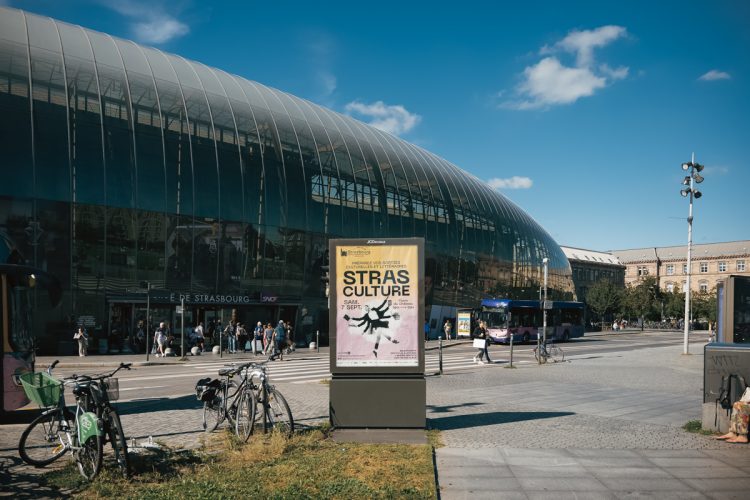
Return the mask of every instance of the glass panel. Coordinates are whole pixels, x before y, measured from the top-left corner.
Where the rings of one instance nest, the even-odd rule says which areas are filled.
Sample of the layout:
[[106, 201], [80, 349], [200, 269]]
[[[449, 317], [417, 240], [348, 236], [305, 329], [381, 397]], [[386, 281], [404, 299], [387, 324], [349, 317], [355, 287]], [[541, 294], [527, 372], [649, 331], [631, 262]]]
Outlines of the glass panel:
[[[166, 251], [167, 259], [165, 288], [178, 292], [187, 292], [191, 290], [191, 281], [193, 266], [193, 258], [197, 256], [198, 252], [193, 250], [194, 230], [195, 225], [191, 216], [180, 215], [174, 216], [169, 215], [166, 234]], [[192, 292], [207, 291], [205, 287], [201, 288], [193, 287]], [[196, 247], [200, 245], [196, 239]]]
[[24, 12], [13, 9], [8, 9], [0, 7], [0, 39], [11, 43], [25, 46], [28, 42], [26, 30], [26, 24], [24, 20]]
[[105, 204], [104, 166], [102, 142], [101, 107], [98, 84], [92, 58], [91, 48], [82, 30], [60, 22], [58, 26], [62, 41], [68, 89], [69, 127], [71, 135], [70, 144], [72, 164], [73, 200], [82, 203]]
[[93, 47], [96, 61], [103, 116], [106, 178], [106, 198], [108, 206], [135, 207], [135, 175], [133, 145], [130, 122], [130, 106], [125, 77], [120, 57], [110, 37], [87, 31]]
[[220, 196], [218, 180], [218, 171], [216, 145], [214, 141], [214, 129], [212, 124], [210, 110], [207, 99], [195, 74], [185, 61], [176, 57], [168, 56], [169, 61], [175, 70], [178, 76], [187, 112], [190, 130], [192, 159], [194, 168], [194, 179], [196, 190], [200, 188], [200, 195], [196, 192], [193, 199], [196, 216], [220, 218], [219, 204]]
[[[3, 166], [0, 170], [0, 193], [16, 197], [33, 197], [33, 173], [30, 106], [29, 101], [28, 60], [27, 46], [0, 40], [0, 117], [0, 153]], [[25, 31], [22, 17], [16, 15], [14, 11], [9, 11], [9, 16], [21, 23], [21, 28], [16, 27], [0, 36], [11, 36], [16, 38], [18, 30]], [[8, 19], [2, 19], [3, 26]]]

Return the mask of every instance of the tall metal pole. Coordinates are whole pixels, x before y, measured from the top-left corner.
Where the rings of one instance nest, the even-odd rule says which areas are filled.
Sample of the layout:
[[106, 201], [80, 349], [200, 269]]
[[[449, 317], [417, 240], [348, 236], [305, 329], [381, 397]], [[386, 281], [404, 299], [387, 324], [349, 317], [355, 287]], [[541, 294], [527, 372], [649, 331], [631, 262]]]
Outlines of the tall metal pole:
[[545, 257], [543, 260], [544, 276], [544, 292], [543, 315], [543, 341], [546, 345], [547, 312], [546, 306], [547, 298], [548, 272], [548, 265], [549, 259]]
[[185, 300], [183, 296], [181, 299], [181, 310], [180, 308], [181, 316], [181, 358], [184, 359], [185, 357], [185, 341], [184, 318], [184, 314]]
[[146, 330], [145, 334], [146, 344], [146, 361], [149, 361], [149, 352], [150, 354], [149, 340], [151, 332], [150, 327], [150, 282], [147, 282], [147, 315], [145, 325], [146, 323]]
[[687, 263], [687, 271], [685, 297], [684, 337], [683, 354], [689, 354], [689, 343], [690, 307], [691, 285], [691, 258], [692, 236], [693, 208], [693, 193], [694, 181], [693, 177], [694, 163], [694, 152], [691, 159], [689, 188], [690, 186], [689, 201], [688, 232]]

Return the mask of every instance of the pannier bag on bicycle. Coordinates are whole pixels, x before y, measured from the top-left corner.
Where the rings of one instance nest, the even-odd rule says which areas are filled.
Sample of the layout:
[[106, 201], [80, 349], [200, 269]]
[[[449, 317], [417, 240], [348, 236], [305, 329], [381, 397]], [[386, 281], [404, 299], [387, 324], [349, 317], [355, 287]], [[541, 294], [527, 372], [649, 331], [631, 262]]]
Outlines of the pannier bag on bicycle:
[[211, 401], [215, 398], [221, 383], [219, 379], [203, 378], [196, 383], [195, 390], [197, 399], [204, 402]]

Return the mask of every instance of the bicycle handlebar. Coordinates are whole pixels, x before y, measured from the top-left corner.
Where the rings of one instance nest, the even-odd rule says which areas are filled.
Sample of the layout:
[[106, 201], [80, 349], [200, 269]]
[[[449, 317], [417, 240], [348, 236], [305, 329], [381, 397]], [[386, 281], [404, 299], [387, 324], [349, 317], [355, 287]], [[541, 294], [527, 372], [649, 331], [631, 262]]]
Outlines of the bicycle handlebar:
[[65, 377], [64, 380], [69, 381], [71, 380], [83, 382], [97, 380], [101, 381], [106, 378], [110, 378], [121, 369], [125, 369], [130, 370], [133, 363], [121, 363], [118, 367], [111, 372], [110, 373], [94, 375], [82, 375], [74, 374], [69, 377]]

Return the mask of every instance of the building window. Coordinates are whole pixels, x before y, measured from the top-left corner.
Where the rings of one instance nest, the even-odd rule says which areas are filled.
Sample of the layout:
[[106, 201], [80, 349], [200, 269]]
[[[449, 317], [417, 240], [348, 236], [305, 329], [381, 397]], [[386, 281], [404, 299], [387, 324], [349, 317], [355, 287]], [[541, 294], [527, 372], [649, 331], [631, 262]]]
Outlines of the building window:
[[708, 283], [706, 282], [700, 282], [699, 285], [699, 291], [702, 292], [708, 292]]
[[684, 294], [687, 290], [687, 283], [688, 282], [684, 281], [683, 280], [681, 290]]
[[666, 274], [669, 275], [674, 275], [674, 272], [675, 268], [674, 264], [668, 264], [666, 267]]
[[637, 269], [637, 275], [640, 276], [646, 276], [650, 273], [648, 273], [648, 268], [645, 266], [638, 266]]
[[701, 273], [707, 273], [708, 271], [708, 263], [706, 262], [701, 262], [699, 268]]
[[682, 267], [682, 274], [687, 274], [688, 272], [688, 268], [687, 264], [683, 264]]
[[668, 283], [667, 282], [666, 287], [667, 292], [672, 293], [674, 292], [674, 284], [672, 283]]
[[736, 270], [739, 272], [744, 272], [745, 270], [745, 261], [743, 260], [738, 260], [736, 263]]
[[726, 262], [718, 262], [718, 272], [726, 272], [727, 270], [727, 266]]

